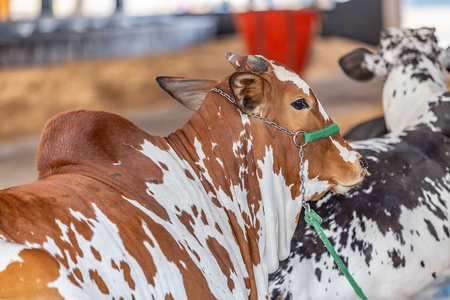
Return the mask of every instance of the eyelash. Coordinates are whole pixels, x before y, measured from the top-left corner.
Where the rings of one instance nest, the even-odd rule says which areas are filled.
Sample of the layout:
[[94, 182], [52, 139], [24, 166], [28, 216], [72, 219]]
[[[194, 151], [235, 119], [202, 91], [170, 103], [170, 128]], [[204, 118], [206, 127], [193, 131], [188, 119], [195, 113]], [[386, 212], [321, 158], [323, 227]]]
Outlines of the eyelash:
[[297, 99], [297, 100], [291, 103], [291, 104], [295, 109], [300, 110], [305, 108], [309, 108], [309, 106], [306, 102], [305, 99], [301, 98], [302, 99]]

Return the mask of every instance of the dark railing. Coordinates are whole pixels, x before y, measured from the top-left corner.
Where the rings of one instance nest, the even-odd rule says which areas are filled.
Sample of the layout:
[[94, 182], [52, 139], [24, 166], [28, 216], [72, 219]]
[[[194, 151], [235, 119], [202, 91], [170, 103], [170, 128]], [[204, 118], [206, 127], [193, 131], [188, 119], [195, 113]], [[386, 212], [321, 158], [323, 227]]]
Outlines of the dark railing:
[[53, 17], [53, 1], [51, 0], [42, 0], [41, 9], [41, 16], [49, 17]]
[[116, 0], [116, 13], [123, 13], [124, 11], [124, 9], [123, 0]]
[[52, 6], [52, 0], [42, 0], [42, 8], [40, 16], [33, 20], [11, 21], [0, 22], [0, 67], [28, 64], [51, 64], [69, 60], [97, 57], [115, 57], [154, 54], [184, 47], [214, 37], [217, 31], [217, 17], [212, 15], [198, 16], [194, 15], [127, 16], [124, 12], [124, 0], [116, 0], [116, 12], [109, 17], [99, 18], [90, 18], [79, 16], [67, 18], [54, 18]]

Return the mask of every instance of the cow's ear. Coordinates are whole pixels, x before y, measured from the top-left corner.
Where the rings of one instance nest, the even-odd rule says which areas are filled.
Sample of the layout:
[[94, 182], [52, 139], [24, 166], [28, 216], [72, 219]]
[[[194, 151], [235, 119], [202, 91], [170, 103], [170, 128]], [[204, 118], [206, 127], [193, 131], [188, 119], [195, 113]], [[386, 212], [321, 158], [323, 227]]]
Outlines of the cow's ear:
[[217, 81], [204, 79], [195, 79], [180, 77], [176, 77], [163, 76], [155, 78], [160, 87], [165, 91], [172, 97], [179, 102], [189, 109], [196, 111], [200, 108], [206, 95], [217, 83]]
[[446, 48], [448, 49], [442, 50], [439, 56], [439, 59], [443, 68], [445, 68], [449, 73], [450, 71], [450, 47]]
[[355, 50], [340, 58], [339, 64], [346, 75], [356, 80], [362, 81], [372, 79], [375, 75], [373, 71], [369, 69], [366, 59], [374, 55], [370, 51], [364, 48], [359, 48]]
[[230, 86], [237, 103], [237, 105], [243, 112], [248, 113], [254, 113], [258, 111], [262, 106], [264, 98], [264, 79], [258, 75], [252, 73], [246, 72], [242, 72], [240, 73], [235, 73], [231, 75], [229, 80]]

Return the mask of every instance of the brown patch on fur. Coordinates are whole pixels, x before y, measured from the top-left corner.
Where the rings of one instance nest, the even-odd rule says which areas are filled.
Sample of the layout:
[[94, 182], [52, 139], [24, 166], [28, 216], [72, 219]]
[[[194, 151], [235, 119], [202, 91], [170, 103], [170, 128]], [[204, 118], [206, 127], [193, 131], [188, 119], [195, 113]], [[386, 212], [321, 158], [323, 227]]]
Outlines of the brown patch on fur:
[[167, 171], [169, 170], [167, 166], [168, 165], [163, 164], [165, 163], [160, 162], [159, 163], [164, 170]]
[[81, 271], [80, 272], [79, 268], [75, 268], [73, 271], [73, 273], [78, 280], [82, 282], [84, 282], [84, 281]]
[[186, 177], [192, 180], [195, 180], [191, 173], [186, 169], [185, 168], [185, 173]]
[[203, 209], [201, 212], [201, 219], [204, 225], [209, 225], [207, 220], [206, 215]]
[[119, 267], [117, 265], [114, 260], [111, 260], [111, 264], [112, 268], [113, 268], [119, 271]]
[[215, 238], [209, 237], [207, 240], [207, 244], [209, 249], [214, 257], [215, 257], [216, 261], [221, 262], [220, 267], [222, 272], [227, 278], [227, 284], [231, 292], [235, 287], [234, 281], [231, 278], [231, 273], [236, 273], [232, 262], [230, 258], [229, 254], [223, 246], [219, 244]]
[[93, 247], [92, 245], [90, 248], [92, 253], [97, 260], [100, 261], [102, 260], [101, 257], [100, 253], [94, 248]]
[[184, 211], [182, 211], [181, 215], [177, 215], [179, 220], [192, 235], [195, 236], [193, 227], [191, 226], [196, 223], [195, 222], [195, 220], [193, 218], [188, 212]]
[[222, 234], [223, 234], [222, 230], [217, 222], [216, 224], [215, 222], [215, 227], [218, 232]]
[[10, 263], [4, 271], [0, 272], [0, 299], [63, 299], [56, 288], [49, 288], [48, 284], [57, 280], [60, 275], [59, 270], [59, 266], [56, 260], [46, 251], [38, 249], [25, 249], [20, 252], [19, 256], [24, 261], [20, 262], [18, 261]]
[[97, 270], [89, 270], [89, 274], [90, 278], [94, 281], [101, 292], [102, 293], [106, 295], [109, 295], [109, 290], [106, 285], [102, 278], [99, 275]]
[[191, 208], [195, 218], [197, 218], [198, 214], [198, 210], [196, 206], [194, 205], [192, 205]]
[[130, 266], [126, 263], [122, 261], [120, 264], [121, 269], [124, 271], [124, 278], [127, 283], [128, 283], [129, 287], [133, 290], [135, 290], [135, 283], [131, 276], [131, 271]]
[[212, 197], [212, 201], [214, 205], [220, 208], [221, 206], [222, 208], [222, 206], [218, 200], [217, 197]]

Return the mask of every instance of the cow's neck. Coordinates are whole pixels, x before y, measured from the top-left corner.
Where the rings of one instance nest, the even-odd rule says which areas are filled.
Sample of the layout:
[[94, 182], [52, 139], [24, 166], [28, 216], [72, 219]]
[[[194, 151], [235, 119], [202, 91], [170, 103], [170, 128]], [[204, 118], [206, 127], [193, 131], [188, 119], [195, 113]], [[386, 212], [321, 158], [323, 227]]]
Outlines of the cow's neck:
[[[241, 249], [247, 266], [251, 263], [256, 281], [263, 281], [267, 284], [267, 273], [275, 271], [279, 260], [287, 258], [290, 248], [290, 241], [295, 230], [297, 216], [301, 209], [301, 199], [295, 190], [299, 191], [298, 172], [298, 152], [290, 137], [265, 124], [249, 120], [248, 116], [239, 112], [237, 107], [218, 94], [214, 93], [208, 96], [213, 98], [206, 102], [184, 127], [168, 137], [169, 141], [183, 159], [187, 161], [196, 172], [206, 192], [211, 196], [214, 209], [225, 210], [229, 218], [228, 223]], [[278, 154], [279, 143], [293, 143], [286, 146], [283, 153]], [[263, 138], [263, 132], [268, 133], [274, 135], [270, 145], [267, 136]], [[297, 175], [289, 174], [289, 170]]]
[[446, 90], [446, 85], [444, 76], [439, 64], [431, 60], [424, 55], [418, 55], [412, 58], [407, 58], [407, 61], [400, 60], [393, 66], [388, 75], [384, 84], [383, 91], [383, 105], [387, 127], [392, 133], [400, 132], [416, 124], [418, 121], [428, 109], [428, 100], [431, 96], [442, 92]]

